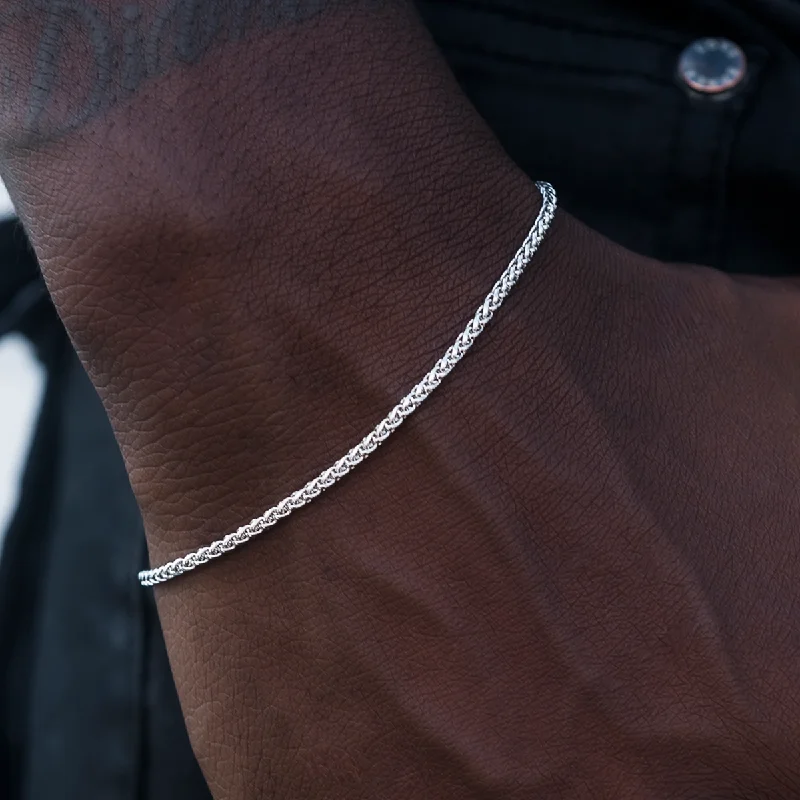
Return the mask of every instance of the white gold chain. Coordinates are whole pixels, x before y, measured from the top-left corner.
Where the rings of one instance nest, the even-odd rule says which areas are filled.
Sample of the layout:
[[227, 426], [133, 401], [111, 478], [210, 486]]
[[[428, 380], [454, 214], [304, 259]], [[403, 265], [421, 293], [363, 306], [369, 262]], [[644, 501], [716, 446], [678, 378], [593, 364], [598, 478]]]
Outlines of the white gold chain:
[[304, 506], [340, 480], [378, 448], [425, 401], [469, 350], [506, 298], [544, 239], [556, 212], [557, 200], [555, 190], [548, 182], [536, 182], [544, 200], [540, 212], [526, 239], [464, 330], [424, 377], [361, 442], [317, 477], [252, 521], [211, 544], [156, 568], [139, 572], [138, 579], [144, 587], [160, 584], [203, 565], [242, 545], [296, 510]]

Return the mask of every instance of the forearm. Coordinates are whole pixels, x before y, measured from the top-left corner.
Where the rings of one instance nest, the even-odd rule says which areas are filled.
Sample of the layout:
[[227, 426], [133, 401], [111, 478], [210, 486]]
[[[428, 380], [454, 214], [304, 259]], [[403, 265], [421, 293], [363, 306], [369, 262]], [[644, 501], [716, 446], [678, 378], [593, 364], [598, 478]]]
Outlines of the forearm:
[[[205, 420], [188, 418], [197, 399], [214, 392], [261, 419], [274, 420], [303, 382], [298, 377], [336, 360], [343, 371], [314, 385], [332, 393], [337, 381], [370, 382], [376, 414], [454, 332], [502, 267], [536, 213], [537, 193], [509, 164], [457, 90], [417, 21], [404, 3], [367, 1], [295, 4], [300, 20], [288, 20], [291, 3], [263, 4], [262, 12], [218, 14], [215, 36], [182, 23], [178, 16], [192, 4], [143, 8], [137, 16], [104, 2], [91, 16], [84, 4], [73, 15], [30, 11], [5, 28], [6, 47], [17, 41], [4, 119], [5, 167], [57, 303], [110, 411], [140, 495], [153, 483], [146, 456], [152, 446], [162, 453], [166, 424], [197, 430]], [[231, 448], [236, 433], [226, 425], [203, 436], [204, 462]], [[246, 416], [242, 426], [257, 439], [260, 424]], [[430, 295], [441, 291], [442, 304], [432, 315]], [[212, 517], [214, 526], [230, 524], [243, 507], [226, 519]], [[271, 426], [262, 443], [273, 448], [276, 434]], [[265, 497], [256, 495], [245, 502], [257, 511]], [[366, 362], [344, 367], [347, 357]], [[50, 45], [61, 36], [70, 47]]]
[[[319, 213], [327, 208], [348, 216], [343, 229], [357, 217], [387, 218], [403, 207], [407, 225], [416, 222], [412, 211], [450, 195], [458, 200], [440, 204], [435, 225], [461, 225], [469, 200], [508, 180], [508, 167], [484, 126], [465, 102], [407, 3], [375, 0], [296, 3], [298, 19], [284, 19], [291, 2], [250, 3], [250, 13], [216, 13], [213, 27], [201, 9], [194, 9], [212, 30], [198, 31], [180, 16], [195, 7], [189, 0], [140, 9], [100, 0], [94, 9], [83, 0], [51, 4], [47, 12], [12, 4], [1, 29], [8, 70], [0, 126], [4, 167], [23, 216], [38, 235], [37, 218], [48, 222], [37, 243], [46, 260], [48, 239], [85, 237], [90, 218], [97, 233], [114, 226], [126, 211], [125, 224], [175, 217], [186, 225], [242, 224], [236, 234], [275, 245], [315, 215], [321, 233], [336, 233], [336, 222]], [[63, 213], [46, 215], [55, 206]]]
[[[306, 22], [256, 25], [234, 37], [226, 28], [193, 59], [181, 59], [187, 29], [164, 23], [156, 37], [158, 8], [143, 9], [136, 21], [147, 34], [127, 35], [122, 11], [105, 4], [97, 11], [115, 60], [100, 60], [101, 38], [71, 24], [68, 30], [87, 46], [52, 53], [41, 37], [65, 34], [46, 13], [13, 16], [1, 34], [18, 78], [8, 86], [3, 119], [4, 165], [20, 212], [33, 239], [54, 298], [111, 416], [144, 515], [153, 562], [160, 563], [235, 528], [298, 486], [356, 442], [449, 344], [519, 245], [538, 209], [537, 191], [512, 167], [463, 99], [413, 15], [402, 3], [332, 3]], [[258, 700], [243, 708], [239, 660], [254, 648], [267, 652], [283, 644], [282, 609], [319, 582], [314, 555], [345, 535], [357, 546], [376, 518], [356, 514], [349, 512], [303, 520], [213, 569], [165, 592], [160, 601], [165, 631], [195, 746], [212, 785], [228, 797], [256, 796], [267, 785], [286, 798], [311, 774], [325, 797], [350, 784], [352, 768], [330, 751], [317, 768], [293, 756], [295, 728], [280, 729], [281, 719], [313, 719], [319, 709], [276, 685], [328, 648], [323, 628], [298, 663], [262, 663], [252, 675]], [[450, 503], [426, 504], [424, 495], [452, 478], [437, 468], [431, 443], [414, 439], [395, 453], [389, 473], [363, 472], [356, 487], [388, 509], [386, 489], [429, 507], [428, 525], [469, 524]], [[372, 757], [386, 793], [396, 770], [413, 770], [413, 760], [396, 755], [391, 738]], [[474, 390], [478, 374], [490, 383], [498, 368], [491, 350], [453, 389]], [[383, 732], [373, 721], [340, 747], [353, 753]], [[291, 626], [312, 634], [318, 608], [293, 610]], [[387, 541], [408, 534], [406, 521], [396, 517], [380, 528]], [[549, 292], [540, 279], [526, 287], [526, 299]], [[425, 792], [438, 781], [421, 776], [407, 785]], [[157, 40], [159, 69], [146, 71]], [[338, 681], [343, 665], [334, 665], [325, 682]], [[310, 678], [301, 693], [325, 689]], [[220, 695], [232, 700], [219, 710], [213, 704]], [[95, 84], [105, 66], [117, 72]], [[233, 730], [239, 755], [228, 752]]]

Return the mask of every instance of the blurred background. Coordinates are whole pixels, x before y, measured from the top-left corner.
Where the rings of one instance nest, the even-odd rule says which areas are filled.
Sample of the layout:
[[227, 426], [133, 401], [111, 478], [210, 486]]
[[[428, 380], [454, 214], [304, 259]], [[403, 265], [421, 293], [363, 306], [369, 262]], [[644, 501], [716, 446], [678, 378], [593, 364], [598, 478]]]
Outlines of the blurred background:
[[[18, 501], [22, 470], [30, 444], [36, 419], [41, 403], [45, 379], [44, 369], [36, 356], [33, 344], [24, 334], [16, 330], [16, 320], [10, 320], [12, 313], [16, 318], [21, 310], [13, 312], [13, 302], [0, 312], [0, 403], [0, 555], [5, 534]], [[5, 260], [18, 258], [24, 247], [20, 232], [15, 223], [13, 206], [4, 185], [0, 181], [0, 232], [5, 241], [2, 250]], [[5, 272], [6, 264], [0, 264], [0, 271]], [[12, 291], [9, 286], [7, 293], [10, 297]]]

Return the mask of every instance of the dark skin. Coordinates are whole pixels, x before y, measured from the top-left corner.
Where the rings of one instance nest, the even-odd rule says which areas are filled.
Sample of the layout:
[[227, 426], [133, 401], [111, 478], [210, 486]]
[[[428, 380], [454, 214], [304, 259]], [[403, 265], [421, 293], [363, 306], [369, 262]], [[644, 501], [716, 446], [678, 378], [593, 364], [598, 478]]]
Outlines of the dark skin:
[[[620, 249], [560, 211], [553, 231], [496, 322], [428, 404], [384, 448], [335, 489], [240, 551], [157, 590], [160, 614], [191, 740], [215, 798], [527, 799], [532, 798], [788, 798], [800, 795], [800, 492], [800, 296], [790, 282], [734, 280], [706, 268], [661, 264]], [[0, 113], [4, 174], [37, 250], [52, 295], [111, 417], [143, 513], [153, 564], [162, 563], [236, 528], [312, 477], [366, 433], [452, 341], [524, 237], [539, 207], [536, 189], [510, 162], [459, 92], [411, 9], [401, 2], [318, 2], [216, 5], [222, 21], [203, 28], [187, 4], [180, 13], [156, 1], [136, 9], [96, 0], [63, 13], [5, 0], [0, 38], [9, 68]]]

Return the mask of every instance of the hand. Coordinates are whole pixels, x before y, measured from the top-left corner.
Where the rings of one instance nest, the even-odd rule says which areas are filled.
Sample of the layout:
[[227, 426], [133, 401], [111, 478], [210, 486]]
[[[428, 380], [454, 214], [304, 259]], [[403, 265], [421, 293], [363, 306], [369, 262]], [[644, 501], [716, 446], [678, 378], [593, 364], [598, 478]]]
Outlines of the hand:
[[[709, 269], [653, 263], [616, 247], [562, 214], [544, 249], [482, 342], [400, 434], [330, 493], [242, 550], [158, 591], [192, 740], [216, 795], [227, 798], [577, 798], [792, 797], [800, 790], [800, 631], [795, 620], [800, 591], [798, 400], [800, 396], [800, 297], [792, 283], [732, 280]], [[261, 454], [289, 476], [263, 505], [294, 487], [315, 463], [309, 452], [326, 448], [323, 430], [318, 441]]]

